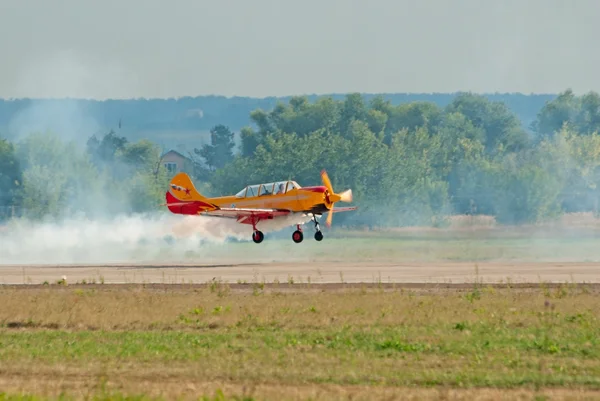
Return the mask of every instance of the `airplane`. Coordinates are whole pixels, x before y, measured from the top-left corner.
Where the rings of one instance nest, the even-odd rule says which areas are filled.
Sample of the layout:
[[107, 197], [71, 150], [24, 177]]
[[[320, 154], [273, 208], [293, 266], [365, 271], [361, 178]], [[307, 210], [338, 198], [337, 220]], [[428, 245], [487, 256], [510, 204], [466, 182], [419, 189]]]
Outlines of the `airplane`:
[[201, 215], [236, 219], [238, 223], [252, 225], [252, 240], [256, 243], [262, 243], [264, 235], [260, 228], [267, 227], [269, 222], [274, 222], [278, 221], [286, 226], [291, 225], [296, 225], [296, 229], [292, 235], [292, 240], [296, 243], [302, 242], [304, 237], [301, 225], [313, 219], [315, 226], [314, 240], [321, 241], [323, 236], [317, 217], [327, 212], [326, 226], [331, 227], [333, 213], [356, 210], [358, 207], [348, 207], [332, 208], [336, 202], [352, 202], [352, 190], [348, 189], [338, 194], [334, 192], [331, 182], [325, 170], [321, 170], [322, 186], [301, 187], [298, 183], [292, 180], [249, 185], [244, 188], [234, 195], [208, 198], [198, 192], [189, 176], [184, 171], [177, 174], [170, 180], [169, 189], [166, 193], [166, 205], [173, 214], [192, 215]]

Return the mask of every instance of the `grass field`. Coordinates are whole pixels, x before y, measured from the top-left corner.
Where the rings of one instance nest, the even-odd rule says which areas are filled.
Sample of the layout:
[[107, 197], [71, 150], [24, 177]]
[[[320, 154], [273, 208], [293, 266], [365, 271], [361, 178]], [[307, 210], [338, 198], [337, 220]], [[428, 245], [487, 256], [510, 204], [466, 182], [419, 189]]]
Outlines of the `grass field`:
[[[225, 263], [242, 261], [259, 263], [272, 262], [326, 262], [355, 261], [402, 262], [424, 261], [572, 261], [592, 262], [600, 261], [600, 230], [573, 230], [545, 231], [541, 229], [531, 232], [503, 230], [443, 231], [358, 232], [341, 230], [328, 233], [322, 243], [312, 239], [313, 231], [307, 227], [304, 242], [300, 244], [292, 243], [290, 232], [268, 233], [263, 243], [258, 245], [251, 242], [206, 243], [199, 245], [184, 247], [177, 242], [154, 244], [150, 247], [141, 246], [131, 251], [131, 259], [139, 262], [165, 261]], [[81, 258], [85, 257], [87, 249], [81, 249]], [[78, 250], [69, 250], [74, 255]]]
[[464, 289], [370, 288], [323, 290], [311, 284], [268, 286], [257, 283], [235, 287], [215, 282], [198, 287], [96, 286], [95, 287], [0, 288], [0, 389], [6, 392], [0, 399], [30, 395], [40, 397], [66, 395], [77, 399], [94, 396], [101, 398], [135, 396], [173, 398], [306, 400], [315, 399], [597, 399], [600, 395], [600, 291], [597, 286], [570, 284], [548, 287], [541, 284], [530, 289], [476, 285]]

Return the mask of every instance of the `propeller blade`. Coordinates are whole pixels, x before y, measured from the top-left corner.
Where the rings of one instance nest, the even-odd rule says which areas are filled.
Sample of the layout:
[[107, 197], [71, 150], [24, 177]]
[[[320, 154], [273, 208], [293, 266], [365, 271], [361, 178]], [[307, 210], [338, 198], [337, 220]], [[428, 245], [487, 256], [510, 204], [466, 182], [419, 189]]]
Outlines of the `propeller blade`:
[[327, 172], [323, 169], [321, 172], [321, 177], [323, 185], [327, 188], [327, 192], [326, 197], [327, 207], [330, 208], [325, 223], [328, 228], [332, 226], [333, 212], [333, 204], [340, 201], [345, 202], [352, 202], [353, 197], [351, 188], [339, 194], [336, 194], [333, 189], [332, 185]]
[[352, 202], [352, 192], [350, 189], [345, 191], [340, 194], [329, 194], [329, 200], [331, 203], [340, 202], [338, 201], [347, 202]]
[[328, 190], [330, 194], [334, 194], [333, 188], [331, 184], [331, 182], [326, 171], [322, 169], [321, 173], [321, 177], [323, 184]]
[[333, 203], [337, 202], [341, 200], [341, 196], [337, 194], [330, 194], [329, 196], [329, 200], [332, 204]]
[[349, 189], [339, 194], [340, 200], [340, 201], [348, 203], [352, 202], [353, 198], [351, 189]]

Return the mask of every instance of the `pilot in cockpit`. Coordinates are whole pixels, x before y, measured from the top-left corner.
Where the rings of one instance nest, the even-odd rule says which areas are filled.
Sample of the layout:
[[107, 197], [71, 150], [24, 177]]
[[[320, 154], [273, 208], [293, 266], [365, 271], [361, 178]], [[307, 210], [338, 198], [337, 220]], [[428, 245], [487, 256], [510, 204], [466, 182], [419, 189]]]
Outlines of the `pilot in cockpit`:
[[283, 194], [285, 190], [285, 185], [284, 183], [280, 183], [277, 190], [276, 194]]

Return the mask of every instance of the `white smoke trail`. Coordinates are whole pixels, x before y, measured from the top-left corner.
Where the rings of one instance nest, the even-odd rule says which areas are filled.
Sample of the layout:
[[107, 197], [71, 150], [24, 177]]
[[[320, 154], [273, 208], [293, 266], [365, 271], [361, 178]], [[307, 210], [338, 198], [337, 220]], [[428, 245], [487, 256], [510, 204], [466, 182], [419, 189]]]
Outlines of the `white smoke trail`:
[[[235, 219], [227, 219], [204, 216], [189, 216], [173, 215], [168, 213], [145, 215], [121, 215], [111, 218], [69, 218], [54, 222], [44, 222], [21, 219], [11, 221], [0, 230], [0, 265], [35, 264], [49, 265], [62, 264], [161, 263], [192, 262], [187, 255], [194, 254], [194, 262], [221, 260], [228, 253], [227, 248], [231, 240], [251, 241], [252, 225], [238, 223]], [[284, 217], [259, 223], [256, 227], [266, 233], [286, 229], [311, 220], [299, 213]], [[269, 253], [270, 257], [274, 256], [275, 249], [270, 248]]]
[[228, 238], [250, 238], [250, 231], [246, 232], [234, 221], [194, 216], [174, 216], [166, 214], [146, 215], [120, 216], [110, 219], [71, 218], [56, 222], [34, 222], [23, 220], [13, 220], [0, 233], [0, 264], [68, 264], [79, 263], [83, 264], [172, 261], [187, 252], [225, 243]]

